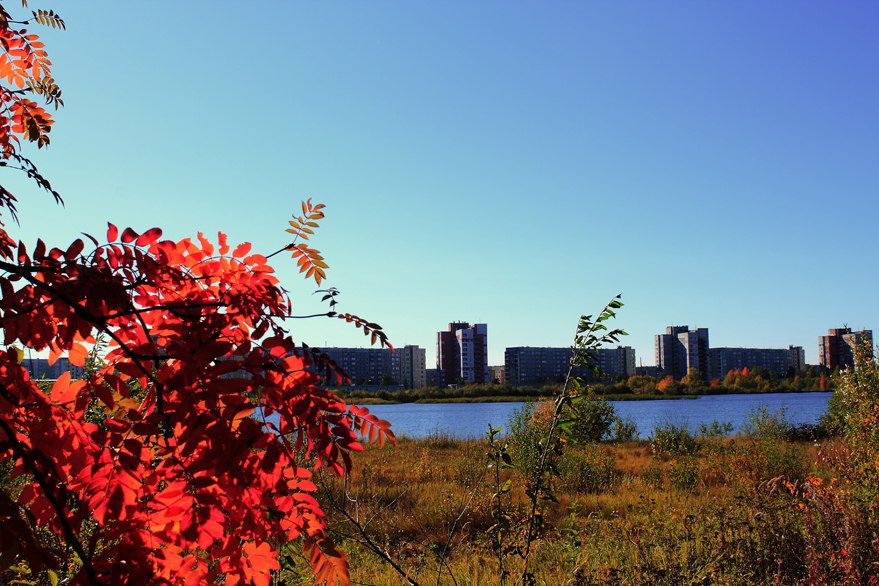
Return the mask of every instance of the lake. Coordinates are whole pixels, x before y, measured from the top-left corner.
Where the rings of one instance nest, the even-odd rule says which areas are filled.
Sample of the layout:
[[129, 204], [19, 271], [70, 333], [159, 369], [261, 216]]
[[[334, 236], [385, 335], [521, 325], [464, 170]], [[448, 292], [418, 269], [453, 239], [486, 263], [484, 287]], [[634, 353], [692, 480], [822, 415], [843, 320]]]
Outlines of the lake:
[[[645, 439], [651, 435], [654, 428], [667, 423], [686, 425], [695, 432], [702, 423], [709, 424], [714, 421], [733, 423], [735, 433], [741, 430], [748, 418], [757, 408], [764, 407], [773, 413], [783, 408], [787, 420], [795, 424], [816, 423], [825, 410], [832, 393], [828, 392], [800, 393], [737, 394], [704, 396], [694, 399], [627, 401], [611, 401], [618, 415], [634, 420], [641, 438]], [[512, 413], [523, 406], [522, 402], [502, 403], [441, 403], [369, 405], [369, 410], [377, 416], [392, 423], [392, 429], [398, 437], [422, 438], [437, 433], [446, 434], [460, 439], [484, 437], [489, 424], [504, 428]]]

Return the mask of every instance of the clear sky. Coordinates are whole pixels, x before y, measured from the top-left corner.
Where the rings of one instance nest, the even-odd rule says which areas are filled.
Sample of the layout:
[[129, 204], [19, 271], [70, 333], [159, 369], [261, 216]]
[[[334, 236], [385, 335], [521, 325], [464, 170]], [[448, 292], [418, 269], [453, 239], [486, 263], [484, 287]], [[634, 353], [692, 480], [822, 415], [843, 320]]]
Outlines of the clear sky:
[[[709, 328], [711, 346], [805, 347], [807, 362], [817, 362], [817, 337], [833, 326], [878, 328], [876, 223], [879, 207], [879, 2], [631, 2], [225, 2], [89, 2], [38, 3], [61, 13], [69, 27], [65, 33], [42, 29], [66, 105], [58, 114], [49, 150], [31, 154], [67, 201], [64, 209], [22, 183], [22, 225], [11, 232], [31, 244], [38, 235], [65, 247], [81, 231], [102, 235], [108, 221], [142, 230], [157, 225], [173, 238], [223, 231], [268, 253], [284, 245], [286, 222], [303, 198], [327, 204], [327, 218], [312, 243], [330, 262], [329, 283], [341, 289], [341, 308], [382, 324], [396, 345], [420, 344], [434, 362], [436, 332], [455, 320], [488, 323], [490, 364], [502, 364], [505, 346], [568, 346], [579, 314], [596, 312], [618, 291], [626, 304], [618, 319], [643, 365], [653, 364], [653, 336], [672, 323]], [[368, 340], [339, 321], [313, 320], [292, 324], [295, 336], [312, 345], [364, 346]], [[322, 310], [310, 284], [297, 278], [293, 263], [281, 258], [275, 265], [303, 314]]]

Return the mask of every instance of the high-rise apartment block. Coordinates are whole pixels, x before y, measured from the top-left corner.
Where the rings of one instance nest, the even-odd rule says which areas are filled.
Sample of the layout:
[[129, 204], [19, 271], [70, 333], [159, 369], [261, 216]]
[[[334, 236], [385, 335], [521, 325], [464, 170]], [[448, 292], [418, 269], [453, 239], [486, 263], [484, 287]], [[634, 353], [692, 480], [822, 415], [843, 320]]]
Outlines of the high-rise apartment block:
[[435, 368], [426, 369], [426, 382], [428, 387], [438, 388], [442, 386], [441, 378], [440, 373], [442, 372]]
[[454, 322], [449, 324], [448, 331], [437, 332], [437, 368], [440, 372], [442, 385], [484, 383], [489, 382], [487, 330], [487, 324], [477, 324], [471, 325], [466, 322]]
[[709, 349], [710, 370], [710, 378], [723, 379], [728, 372], [739, 369], [761, 367], [782, 376], [792, 372], [801, 372], [805, 370], [804, 348], [797, 346], [790, 346], [786, 349], [746, 348], [722, 347]]
[[[573, 349], [569, 347], [512, 347], [505, 350], [505, 376], [507, 384], [515, 386], [534, 385], [563, 381], [568, 373]], [[615, 348], [601, 348], [597, 350], [598, 365], [602, 377], [609, 379], [617, 379], [635, 374], [635, 353], [633, 348], [627, 346]], [[587, 377], [592, 373], [581, 368], [574, 371], [575, 375]]]
[[599, 368], [602, 377], [609, 379], [618, 379], [635, 375], [635, 351], [632, 347], [626, 346], [614, 348], [602, 348], [598, 349]]
[[420, 388], [426, 386], [425, 350], [417, 346], [409, 345], [392, 351], [388, 348], [353, 348], [337, 347], [323, 348], [322, 351], [340, 367], [349, 377], [353, 386], [370, 385], [386, 385], [391, 382], [406, 388]]
[[863, 330], [853, 333], [850, 328], [842, 328], [828, 329], [828, 336], [819, 336], [819, 364], [830, 370], [850, 368], [855, 369], [855, 348], [859, 344], [868, 342], [872, 344], [872, 330]]
[[321, 350], [340, 367], [350, 379], [352, 385], [356, 386], [363, 385], [380, 385], [391, 372], [391, 351], [386, 348], [363, 348], [329, 347]]
[[707, 328], [698, 328], [691, 331], [687, 325], [682, 326], [670, 326], [666, 328], [666, 333], [655, 335], [655, 353], [656, 365], [662, 370], [665, 375], [671, 375], [677, 380], [683, 379], [691, 368], [698, 371], [704, 380], [709, 380], [709, 337]]
[[391, 357], [392, 376], [396, 382], [405, 388], [412, 389], [421, 388], [427, 386], [426, 369], [426, 350], [414, 345], [408, 345], [401, 348], [396, 348]]
[[505, 384], [506, 380], [505, 371], [505, 366], [501, 365], [498, 365], [489, 367], [490, 375], [490, 381], [494, 383]]
[[805, 372], [807, 368], [804, 349], [800, 346], [791, 346], [789, 348], [791, 355], [791, 366], [795, 372]]
[[558, 348], [554, 347], [511, 347], [505, 349], [505, 378], [507, 383], [514, 386], [535, 385], [551, 382], [559, 382], [563, 381], [568, 372], [573, 350], [569, 347]]

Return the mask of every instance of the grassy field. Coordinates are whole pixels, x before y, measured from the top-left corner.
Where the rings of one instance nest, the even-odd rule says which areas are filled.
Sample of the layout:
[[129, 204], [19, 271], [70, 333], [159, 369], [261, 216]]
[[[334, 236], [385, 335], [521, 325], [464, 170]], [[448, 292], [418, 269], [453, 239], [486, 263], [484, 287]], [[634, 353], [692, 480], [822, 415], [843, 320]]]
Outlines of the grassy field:
[[[537, 584], [810, 584], [862, 583], [879, 558], [875, 503], [844, 499], [846, 488], [834, 480], [847, 452], [843, 441], [794, 442], [779, 438], [734, 437], [693, 438], [690, 444], [656, 446], [647, 441], [569, 447], [558, 463], [556, 502], [542, 502], [543, 527], [533, 545], [531, 564]], [[526, 475], [518, 467], [502, 470], [498, 478], [489, 466], [487, 441], [458, 441], [445, 437], [435, 437], [381, 449], [369, 448], [361, 455], [347, 484], [324, 478], [322, 503], [327, 503], [335, 538], [349, 555], [353, 584], [407, 584], [406, 578], [380, 558], [386, 554], [414, 584], [514, 584], [521, 567], [527, 514]], [[298, 579], [296, 569], [284, 572], [284, 583], [308, 583], [307, 571]], [[509, 492], [499, 491], [509, 479]], [[835, 492], [821, 492], [830, 485]]]

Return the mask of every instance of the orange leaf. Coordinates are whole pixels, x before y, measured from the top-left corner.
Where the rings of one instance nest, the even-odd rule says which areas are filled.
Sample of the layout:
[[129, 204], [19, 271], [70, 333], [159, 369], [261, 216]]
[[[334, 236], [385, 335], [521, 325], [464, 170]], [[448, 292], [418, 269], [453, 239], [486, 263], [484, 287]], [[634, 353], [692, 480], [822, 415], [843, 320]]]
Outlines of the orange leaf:
[[75, 402], [79, 392], [84, 386], [84, 381], [71, 381], [71, 377], [69, 372], [64, 372], [58, 378], [53, 385], [50, 395], [53, 401], [59, 405], [66, 405]]
[[230, 248], [227, 242], [227, 235], [222, 232], [218, 232], [219, 254], [224, 256], [228, 253]]
[[232, 253], [233, 257], [241, 258], [247, 255], [251, 251], [252, 245], [248, 242], [244, 242], [246, 243], [239, 244]]
[[242, 550], [246, 557], [247, 561], [244, 567], [244, 573], [246, 577], [253, 581], [254, 586], [268, 586], [270, 582], [270, 572], [273, 570], [279, 570], [280, 566], [276, 558], [276, 553], [268, 543], [262, 542], [258, 545], [254, 542], [248, 542], [243, 545]]
[[49, 350], [48, 363], [50, 366], [55, 364], [55, 363], [61, 355], [62, 353], [60, 349], [53, 345], [51, 345]]
[[81, 367], [85, 366], [86, 359], [88, 358], [88, 351], [82, 344], [74, 343], [71, 347], [68, 354], [70, 364]]

